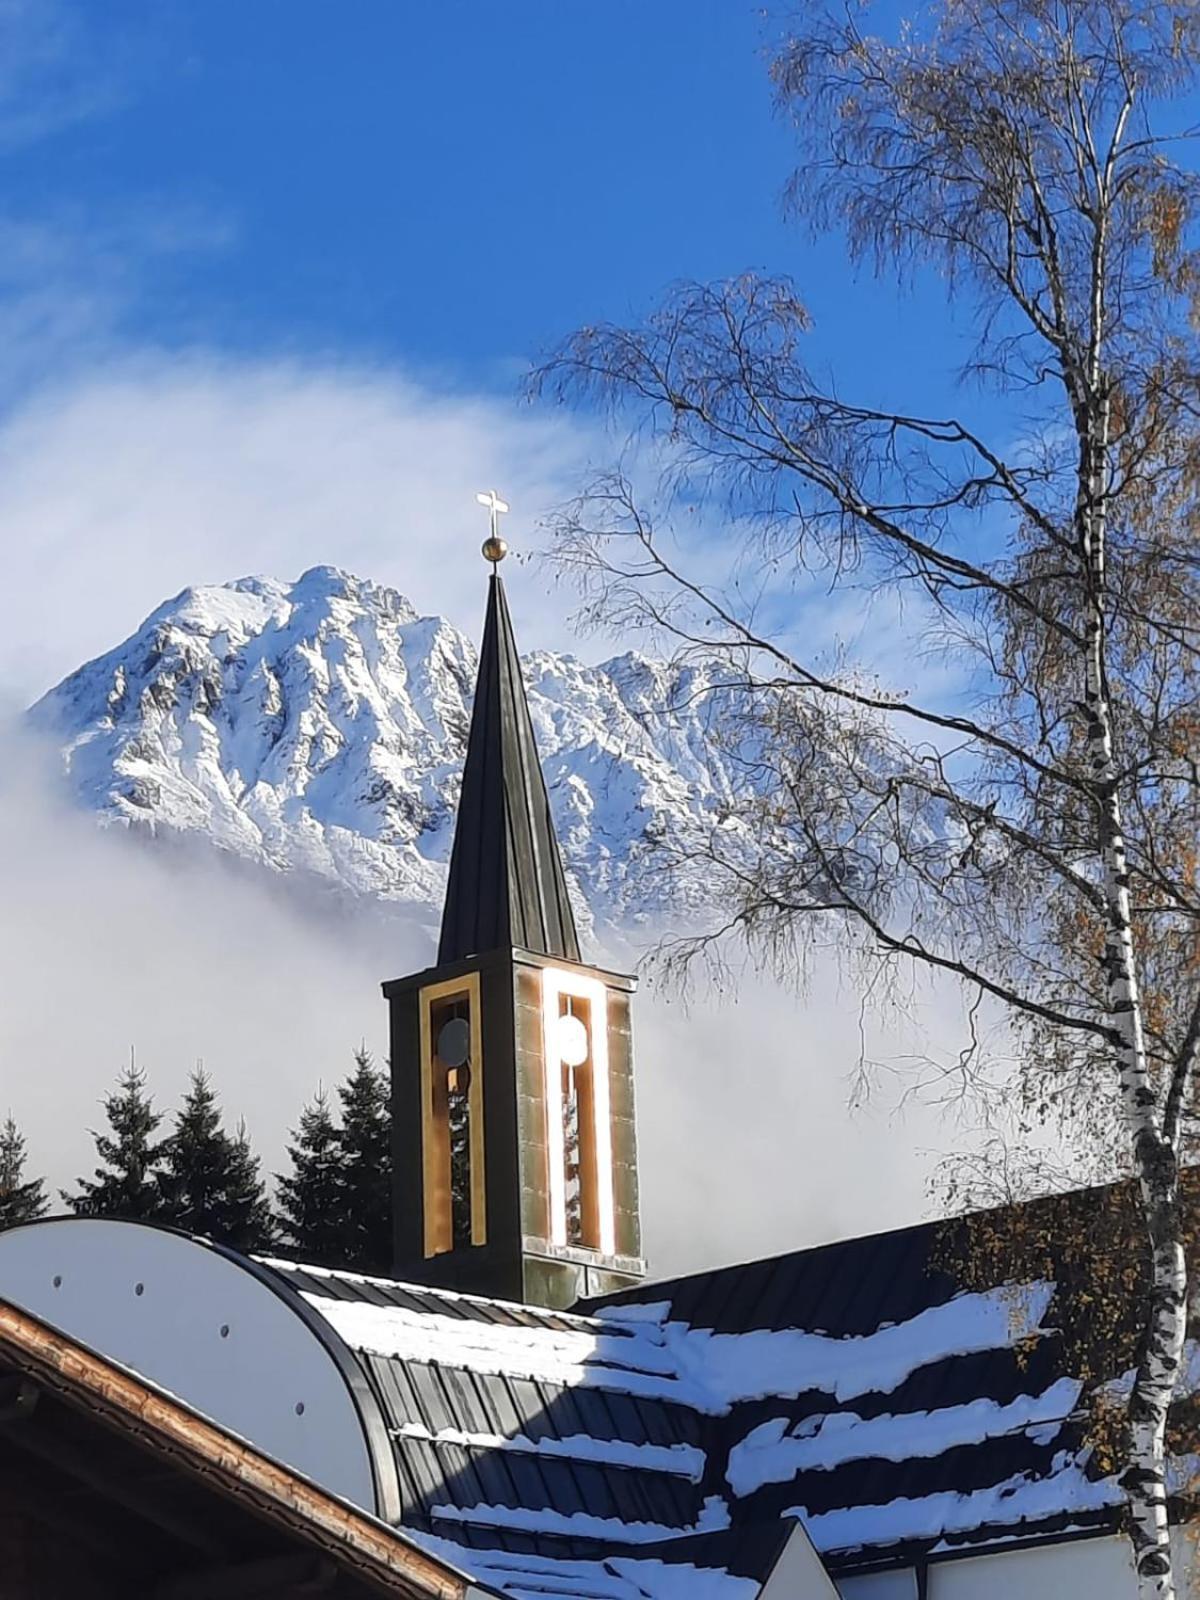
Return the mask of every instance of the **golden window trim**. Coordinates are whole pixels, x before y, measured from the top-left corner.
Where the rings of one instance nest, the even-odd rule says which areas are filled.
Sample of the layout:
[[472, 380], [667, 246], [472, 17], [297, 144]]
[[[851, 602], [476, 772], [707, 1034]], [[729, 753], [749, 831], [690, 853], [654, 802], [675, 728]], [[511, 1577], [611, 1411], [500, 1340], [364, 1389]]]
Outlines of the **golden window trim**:
[[487, 1244], [484, 1106], [484, 1071], [480, 985], [478, 972], [423, 987], [419, 995], [419, 1017], [421, 1072], [423, 1237], [425, 1259], [447, 1252], [445, 1246], [439, 1247], [436, 1220], [443, 1197], [438, 1194], [438, 1181], [446, 1181], [432, 1158], [437, 1134], [433, 1106], [433, 1074], [435, 1046], [432, 1034], [432, 1009], [437, 1002], [454, 997], [464, 997], [468, 1006], [470, 1033], [470, 1067], [469, 1107], [471, 1178], [471, 1245]]

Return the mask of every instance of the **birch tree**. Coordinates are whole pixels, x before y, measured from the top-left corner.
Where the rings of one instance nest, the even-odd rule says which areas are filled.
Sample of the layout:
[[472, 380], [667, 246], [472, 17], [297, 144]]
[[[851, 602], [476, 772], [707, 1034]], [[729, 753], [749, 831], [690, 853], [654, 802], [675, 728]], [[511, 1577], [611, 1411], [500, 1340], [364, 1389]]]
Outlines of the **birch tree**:
[[[594, 484], [558, 518], [559, 553], [583, 584], [585, 621], [649, 627], [720, 666], [724, 714], [717, 724], [745, 779], [709, 835], [677, 864], [699, 875], [725, 915], [673, 949], [684, 964], [731, 937], [786, 972], [814, 943], [833, 938], [877, 972], [906, 963], [961, 982], [973, 1017], [1003, 1006], [1021, 1045], [1022, 1094], [1134, 1178], [1145, 1242], [1140, 1351], [1123, 1433], [1122, 1469], [1140, 1596], [1173, 1596], [1163, 1439], [1185, 1340], [1187, 1272], [1178, 1175], [1193, 1137], [1200, 1027], [1200, 788], [1197, 282], [1187, 115], [1200, 61], [1200, 22], [1194, 0], [949, 0], [892, 39], [870, 33], [862, 7], [850, 4], [807, 7], [774, 59], [774, 81], [800, 147], [789, 203], [818, 232], [841, 228], [852, 256], [885, 273], [937, 272], [976, 337], [958, 415], [928, 416], [904, 405], [904, 377], [878, 352], [887, 405], [842, 394], [805, 359], [810, 320], [790, 280], [753, 278], [674, 290], [643, 325], [580, 329], [538, 374], [539, 392], [575, 404], [603, 400], [654, 440], [669, 467], [648, 500], [617, 471]], [[804, 627], [789, 627], [787, 598], [818, 586], [833, 604], [875, 605], [921, 649], [941, 651], [941, 688], [912, 694], [805, 643]], [[978, 1070], [980, 1040], [965, 1041], [960, 1072]], [[687, 531], [719, 518], [718, 544]]]

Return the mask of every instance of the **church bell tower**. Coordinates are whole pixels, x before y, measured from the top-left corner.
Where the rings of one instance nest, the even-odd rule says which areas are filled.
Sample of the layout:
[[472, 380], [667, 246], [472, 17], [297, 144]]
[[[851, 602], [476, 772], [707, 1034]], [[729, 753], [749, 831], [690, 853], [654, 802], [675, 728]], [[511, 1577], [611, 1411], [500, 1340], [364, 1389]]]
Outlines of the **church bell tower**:
[[436, 967], [383, 985], [390, 1009], [393, 1115], [395, 1273], [400, 1278], [557, 1309], [637, 1281], [642, 1275], [630, 1007], [635, 979], [585, 965], [581, 955], [498, 563], [507, 551], [496, 527], [497, 512], [508, 509], [493, 493], [478, 498], [491, 510], [492, 534], [482, 551], [493, 567]]

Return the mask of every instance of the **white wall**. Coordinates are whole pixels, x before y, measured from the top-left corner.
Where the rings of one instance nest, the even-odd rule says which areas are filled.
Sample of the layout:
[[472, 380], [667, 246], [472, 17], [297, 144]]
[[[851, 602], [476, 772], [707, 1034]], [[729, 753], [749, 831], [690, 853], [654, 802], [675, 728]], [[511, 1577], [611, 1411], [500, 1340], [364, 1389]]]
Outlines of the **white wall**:
[[1129, 1544], [1125, 1539], [1109, 1537], [1068, 1541], [1032, 1549], [987, 1555], [934, 1565], [930, 1569], [929, 1600], [1014, 1600], [1066, 1600], [1074, 1595], [1092, 1600], [1132, 1600], [1136, 1587]]
[[290, 1305], [238, 1262], [186, 1237], [132, 1223], [65, 1218], [0, 1233], [0, 1297], [181, 1398], [189, 1406], [321, 1485], [373, 1513], [379, 1510], [371, 1455], [360, 1414], [335, 1358]]
[[917, 1600], [916, 1578], [912, 1569], [884, 1572], [842, 1579], [837, 1586], [838, 1594], [845, 1600]]
[[[1070, 1540], [1030, 1549], [971, 1556], [930, 1564], [928, 1576], [928, 1600], [1073, 1600], [1135, 1600], [1136, 1586], [1129, 1543], [1122, 1536]], [[910, 1569], [845, 1578], [837, 1586], [842, 1600], [917, 1600], [916, 1574]], [[1200, 1523], [1173, 1533], [1176, 1584], [1180, 1600], [1200, 1600]]]

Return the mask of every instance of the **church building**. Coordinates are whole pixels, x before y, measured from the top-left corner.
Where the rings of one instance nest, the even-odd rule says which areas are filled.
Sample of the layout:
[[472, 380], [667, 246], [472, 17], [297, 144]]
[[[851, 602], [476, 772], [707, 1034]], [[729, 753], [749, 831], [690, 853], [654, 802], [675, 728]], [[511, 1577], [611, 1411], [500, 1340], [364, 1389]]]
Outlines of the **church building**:
[[[104, 1219], [53, 1219], [0, 1234], [0, 1600], [400, 1595], [455, 1600], [1005, 1600], [1118, 1600], [1136, 1593], [1118, 1483], [1089, 1429], [1088, 1388], [1065, 1333], [1085, 1284], [1077, 1259], [965, 1281], [945, 1253], [943, 1225], [924, 1225], [662, 1281], [642, 1257], [635, 1106], [634, 979], [590, 965], [579, 938], [538, 754], [493, 532], [484, 552], [493, 563], [471, 726], [436, 962], [382, 986], [390, 1017], [396, 1179], [394, 1276], [383, 1280], [290, 1260], [253, 1258], [165, 1229]], [[1191, 1550], [1197, 1457], [1180, 1457], [1174, 1486], [1181, 1593], [1200, 1596]], [[1066, 1200], [1039, 1202], [1051, 1239]]]

